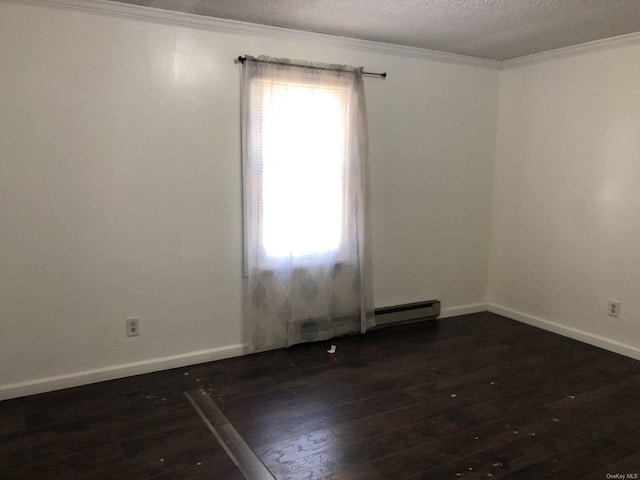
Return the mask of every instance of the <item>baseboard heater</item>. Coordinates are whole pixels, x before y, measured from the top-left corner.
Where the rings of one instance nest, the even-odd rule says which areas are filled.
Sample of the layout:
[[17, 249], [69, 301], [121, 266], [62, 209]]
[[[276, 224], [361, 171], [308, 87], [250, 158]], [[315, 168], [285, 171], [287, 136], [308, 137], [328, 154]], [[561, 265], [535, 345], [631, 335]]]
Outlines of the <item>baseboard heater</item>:
[[438, 317], [440, 313], [440, 300], [425, 301], [385, 307], [375, 309], [376, 328], [409, 323], [426, 320], [432, 320]]

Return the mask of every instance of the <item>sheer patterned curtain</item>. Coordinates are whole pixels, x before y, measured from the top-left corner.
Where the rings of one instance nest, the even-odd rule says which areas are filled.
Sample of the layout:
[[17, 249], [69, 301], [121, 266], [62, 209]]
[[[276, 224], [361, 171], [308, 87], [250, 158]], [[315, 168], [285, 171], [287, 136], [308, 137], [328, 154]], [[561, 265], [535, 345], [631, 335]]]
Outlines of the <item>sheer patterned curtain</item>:
[[248, 306], [252, 331], [252, 351], [265, 350], [357, 332], [364, 332], [374, 325], [366, 188], [366, 112], [361, 69], [346, 66], [318, 64], [265, 57], [254, 58], [247, 56], [242, 69], [242, 115], [244, 206], [245, 272], [248, 279]]

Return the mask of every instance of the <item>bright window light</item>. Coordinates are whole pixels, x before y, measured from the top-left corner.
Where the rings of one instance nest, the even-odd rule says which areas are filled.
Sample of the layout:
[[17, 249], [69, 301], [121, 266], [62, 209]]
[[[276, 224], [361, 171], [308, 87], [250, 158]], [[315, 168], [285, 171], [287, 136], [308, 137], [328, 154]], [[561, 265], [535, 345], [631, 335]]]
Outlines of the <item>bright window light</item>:
[[337, 252], [343, 243], [344, 223], [345, 133], [345, 90], [339, 87], [320, 87], [313, 85], [270, 82], [257, 82], [262, 101], [261, 155], [262, 165], [261, 203], [262, 208], [261, 239], [265, 257], [273, 259], [315, 257]]

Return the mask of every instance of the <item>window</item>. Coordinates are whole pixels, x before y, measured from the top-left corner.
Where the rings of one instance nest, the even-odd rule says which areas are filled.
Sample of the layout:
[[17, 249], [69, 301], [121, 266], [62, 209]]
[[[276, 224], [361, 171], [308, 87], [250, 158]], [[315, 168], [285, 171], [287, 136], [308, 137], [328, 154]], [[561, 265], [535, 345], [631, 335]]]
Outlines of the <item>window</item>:
[[285, 77], [251, 78], [243, 94], [248, 95], [247, 126], [243, 134], [248, 136], [250, 165], [245, 164], [245, 189], [250, 185], [250, 196], [245, 191], [245, 246], [253, 231], [254, 263], [265, 269], [278, 269], [282, 264], [311, 265], [327, 261], [346, 261], [349, 255], [346, 238], [354, 232], [349, 223], [351, 206], [348, 197], [348, 186], [350, 146], [348, 140], [350, 125], [350, 93], [353, 89], [353, 82], [343, 76], [330, 74], [308, 75], [303, 72]]
[[256, 110], [261, 117], [261, 178], [259, 192], [259, 200], [262, 216], [260, 224], [260, 236], [265, 259], [317, 257], [338, 251], [344, 239], [345, 113], [345, 100], [344, 89], [292, 83], [255, 81], [254, 87], [257, 91], [255, 97], [261, 105]]

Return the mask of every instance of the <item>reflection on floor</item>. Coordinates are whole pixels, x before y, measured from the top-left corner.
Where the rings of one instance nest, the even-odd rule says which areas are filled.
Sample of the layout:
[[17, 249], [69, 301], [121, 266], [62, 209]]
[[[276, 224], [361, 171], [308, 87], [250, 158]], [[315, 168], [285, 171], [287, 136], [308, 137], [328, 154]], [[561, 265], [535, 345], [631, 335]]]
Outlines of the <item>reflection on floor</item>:
[[296, 346], [292, 348], [0, 402], [0, 478], [49, 479], [103, 478], [206, 479], [242, 479], [237, 469], [182, 393], [202, 386], [276, 479], [319, 478], [344, 479], [541, 478], [606, 478], [606, 473], [640, 473], [640, 362], [617, 355], [492, 314], [484, 313], [377, 331], [330, 341], [338, 347], [335, 354], [326, 353], [329, 342]]

